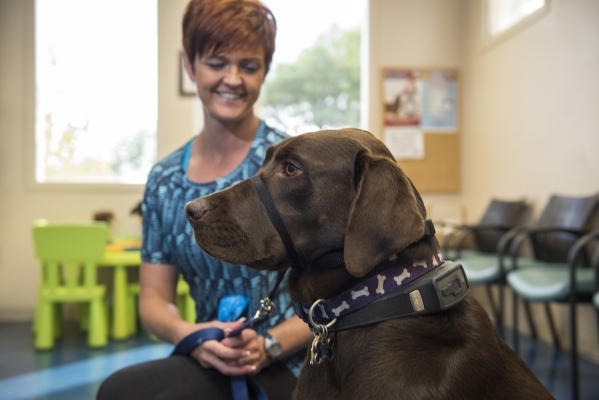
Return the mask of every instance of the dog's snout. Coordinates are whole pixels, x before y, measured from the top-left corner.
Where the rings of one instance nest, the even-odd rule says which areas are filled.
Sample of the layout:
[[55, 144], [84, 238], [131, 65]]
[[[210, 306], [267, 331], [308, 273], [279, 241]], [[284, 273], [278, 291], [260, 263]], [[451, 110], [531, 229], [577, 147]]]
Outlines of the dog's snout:
[[196, 221], [202, 218], [207, 211], [207, 207], [200, 202], [196, 201], [192, 201], [187, 203], [185, 207], [186, 214], [189, 221], [192, 222]]

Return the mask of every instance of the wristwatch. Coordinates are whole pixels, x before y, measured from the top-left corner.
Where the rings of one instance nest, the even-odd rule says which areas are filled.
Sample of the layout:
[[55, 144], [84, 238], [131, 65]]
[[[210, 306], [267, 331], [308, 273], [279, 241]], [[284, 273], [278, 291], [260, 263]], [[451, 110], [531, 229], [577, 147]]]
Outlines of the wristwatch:
[[275, 362], [279, 360], [282, 353], [282, 347], [279, 341], [268, 333], [264, 334], [264, 343], [265, 351], [267, 356], [271, 362]]

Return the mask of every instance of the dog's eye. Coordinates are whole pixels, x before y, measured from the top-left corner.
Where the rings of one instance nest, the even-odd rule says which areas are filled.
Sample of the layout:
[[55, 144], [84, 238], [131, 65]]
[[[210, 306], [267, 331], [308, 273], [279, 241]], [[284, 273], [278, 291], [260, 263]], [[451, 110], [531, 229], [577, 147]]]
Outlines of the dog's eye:
[[285, 163], [284, 170], [285, 174], [289, 176], [291, 176], [295, 174], [298, 170], [298, 168], [294, 165], [290, 163]]

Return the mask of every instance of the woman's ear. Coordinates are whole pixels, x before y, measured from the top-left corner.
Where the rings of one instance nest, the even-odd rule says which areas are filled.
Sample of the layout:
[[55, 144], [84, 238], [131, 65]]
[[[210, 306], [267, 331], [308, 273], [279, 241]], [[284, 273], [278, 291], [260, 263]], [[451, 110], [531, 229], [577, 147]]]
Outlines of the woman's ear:
[[194, 66], [186, 52], [184, 50], [183, 55], [183, 61], [185, 69], [189, 77], [194, 83], [196, 82], [195, 75], [195, 70]]
[[412, 184], [394, 160], [384, 157], [373, 156], [369, 150], [361, 150], [356, 157], [354, 165], [354, 182], [356, 193], [350, 209], [344, 247], [345, 266], [352, 276], [362, 277], [382, 261], [416, 241], [424, 235], [423, 217], [418, 208], [416, 194]]

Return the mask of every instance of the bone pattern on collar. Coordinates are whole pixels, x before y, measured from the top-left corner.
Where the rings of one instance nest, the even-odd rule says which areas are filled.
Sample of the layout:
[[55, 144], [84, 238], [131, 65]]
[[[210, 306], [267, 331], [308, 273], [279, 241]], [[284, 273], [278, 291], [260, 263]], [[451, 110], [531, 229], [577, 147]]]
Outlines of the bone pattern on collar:
[[[314, 311], [313, 320], [320, 324], [326, 324], [335, 318], [339, 318], [356, 311], [389, 293], [412, 282], [443, 264], [441, 253], [437, 252], [431, 259], [409, 263], [398, 263], [359, 283], [354, 287], [332, 298], [322, 301]], [[308, 315], [311, 305], [304, 302], [298, 302], [294, 304], [296, 314], [305, 322], [309, 323]], [[394, 260], [393, 256], [390, 261]]]

